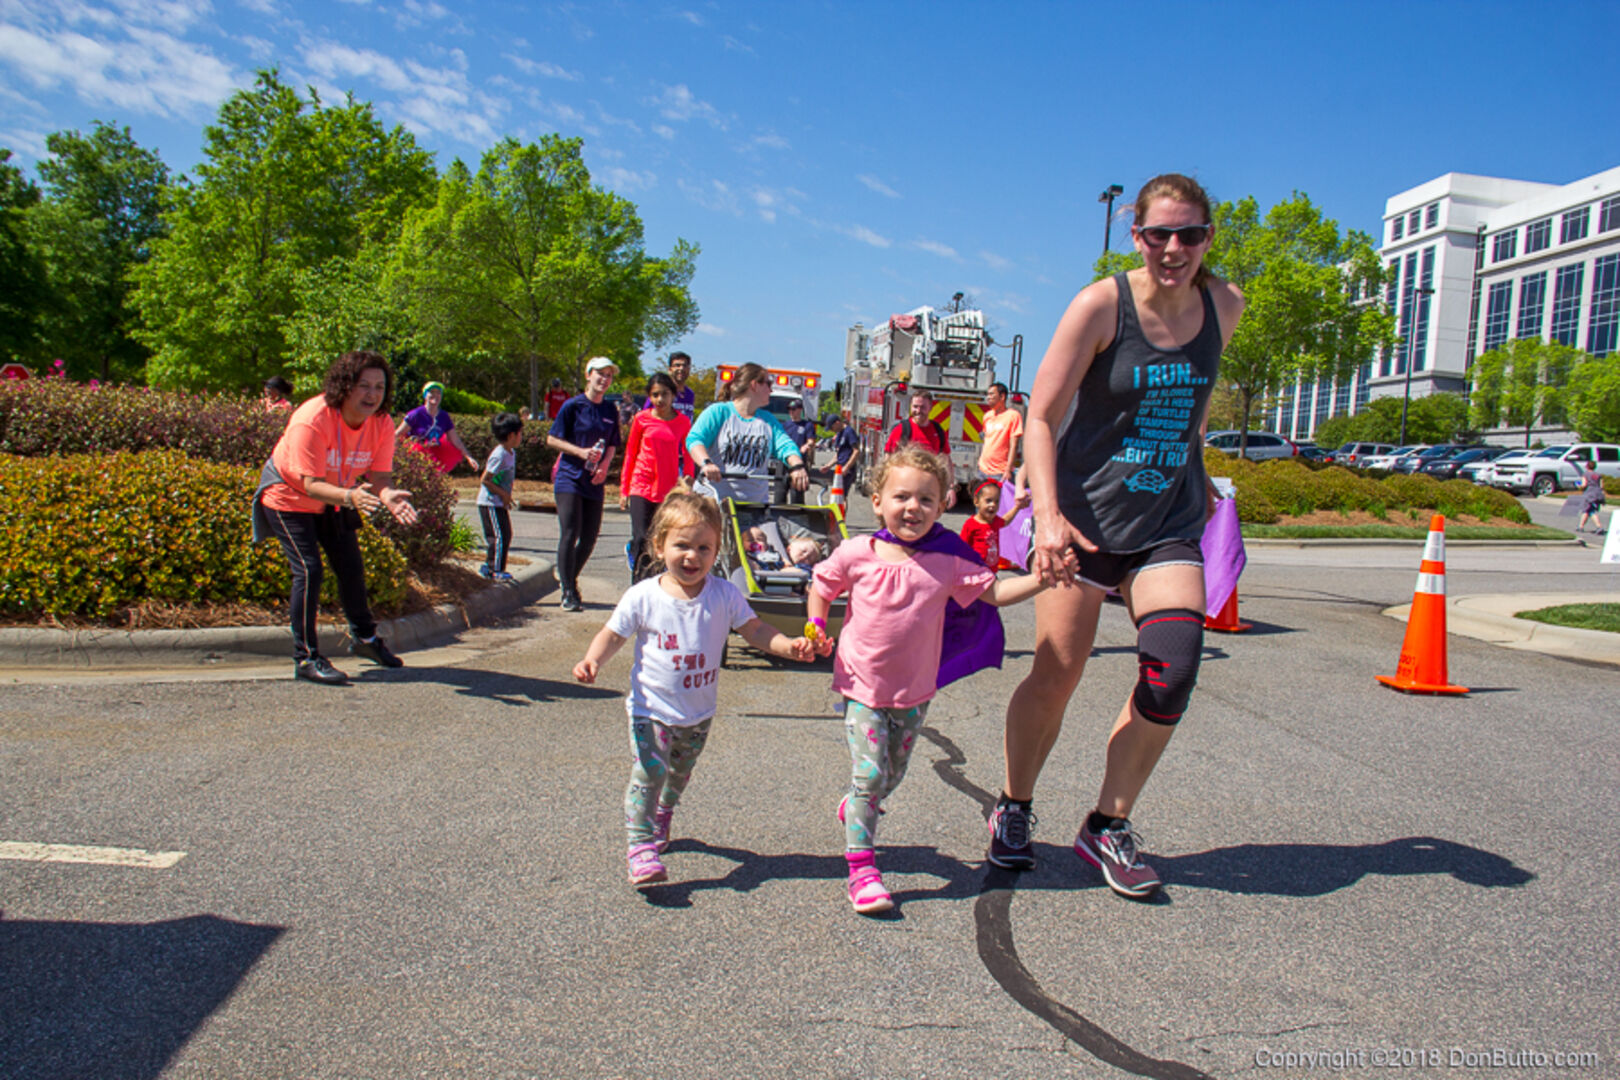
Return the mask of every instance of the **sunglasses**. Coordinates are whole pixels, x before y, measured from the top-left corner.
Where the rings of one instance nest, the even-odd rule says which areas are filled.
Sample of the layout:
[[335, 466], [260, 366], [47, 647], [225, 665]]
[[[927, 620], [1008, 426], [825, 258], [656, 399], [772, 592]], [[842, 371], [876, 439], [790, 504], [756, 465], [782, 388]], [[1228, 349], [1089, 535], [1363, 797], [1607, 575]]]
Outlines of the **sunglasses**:
[[1183, 247], [1193, 247], [1205, 243], [1211, 235], [1213, 225], [1202, 224], [1177, 227], [1156, 226], [1138, 227], [1134, 231], [1150, 246], [1155, 248], [1165, 246], [1172, 236], [1178, 237]]

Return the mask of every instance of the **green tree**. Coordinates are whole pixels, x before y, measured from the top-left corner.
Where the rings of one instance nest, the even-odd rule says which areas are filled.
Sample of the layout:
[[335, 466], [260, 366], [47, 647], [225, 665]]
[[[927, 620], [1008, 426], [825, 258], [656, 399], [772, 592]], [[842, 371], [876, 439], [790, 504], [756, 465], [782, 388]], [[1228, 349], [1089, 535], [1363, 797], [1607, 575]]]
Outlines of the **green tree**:
[[165, 233], [161, 215], [169, 171], [155, 152], [139, 147], [128, 131], [97, 121], [89, 136], [76, 131], [58, 132], [46, 137], [50, 155], [38, 167], [48, 198], [29, 214], [29, 238], [47, 271], [52, 301], [43, 315], [39, 355], [64, 358], [70, 376], [126, 380], [141, 378], [149, 351], [130, 335], [134, 314], [129, 304], [129, 269], [149, 259], [152, 242]]
[[643, 351], [680, 337], [697, 324], [698, 310], [688, 290], [699, 249], [679, 239], [670, 257], [656, 258], [645, 253], [642, 225], [632, 202], [592, 185], [582, 157], [582, 140], [549, 135], [530, 145], [508, 138], [484, 154], [475, 176], [458, 160], [440, 180], [436, 202], [409, 215], [388, 273], [395, 303], [416, 313], [420, 348], [443, 361], [479, 350], [507, 360], [507, 377], [526, 381], [530, 407], [538, 411], [542, 377], [559, 376], [569, 385], [578, 385], [584, 360], [593, 355], [612, 355], [626, 371]]
[[29, 242], [24, 218], [28, 210], [40, 202], [40, 191], [16, 167], [9, 164], [12, 152], [0, 146], [0, 357], [10, 359], [28, 356], [36, 344], [41, 311], [48, 298], [45, 268]]
[[261, 71], [253, 87], [235, 94], [221, 106], [218, 123], [205, 129], [205, 163], [197, 169], [198, 182], [174, 185], [165, 219], [171, 232], [153, 243], [152, 260], [134, 269], [135, 303], [145, 324], [136, 336], [154, 351], [147, 371], [153, 383], [194, 388], [243, 386], [279, 371], [290, 360], [285, 327], [299, 312], [300, 289], [318, 288], [303, 276], [331, 259], [353, 259], [366, 245], [391, 243], [408, 210], [432, 197], [434, 174], [431, 158], [402, 127], [384, 130], [368, 105], [349, 97], [341, 105], [327, 106], [312, 89], [306, 99], [280, 82], [275, 71]]
[[1566, 405], [1571, 394], [1570, 380], [1578, 365], [1591, 357], [1573, 347], [1534, 338], [1519, 338], [1476, 358], [1471, 369], [1471, 421], [1476, 428], [1485, 430], [1502, 427], [1523, 428], [1526, 447], [1530, 445], [1535, 424], [1560, 424], [1566, 421]]
[[1341, 237], [1337, 223], [1324, 217], [1305, 194], [1299, 192], [1275, 206], [1262, 219], [1253, 197], [1214, 207], [1215, 234], [1206, 261], [1213, 273], [1240, 286], [1247, 300], [1246, 311], [1224, 353], [1220, 375], [1235, 389], [1240, 420], [1250, 415], [1257, 400], [1263, 401], [1299, 379], [1348, 379], [1361, 363], [1392, 341], [1392, 319], [1375, 304], [1358, 302], [1358, 296], [1377, 296], [1384, 274], [1370, 237], [1353, 230]]
[[1589, 356], [1577, 363], [1569, 381], [1566, 401], [1570, 422], [1582, 439], [1587, 441], [1620, 442], [1620, 353], [1612, 353], [1601, 358]]
[[1142, 267], [1144, 263], [1142, 256], [1134, 250], [1124, 253], [1109, 250], [1098, 257], [1093, 267], [1093, 283], [1119, 273]]

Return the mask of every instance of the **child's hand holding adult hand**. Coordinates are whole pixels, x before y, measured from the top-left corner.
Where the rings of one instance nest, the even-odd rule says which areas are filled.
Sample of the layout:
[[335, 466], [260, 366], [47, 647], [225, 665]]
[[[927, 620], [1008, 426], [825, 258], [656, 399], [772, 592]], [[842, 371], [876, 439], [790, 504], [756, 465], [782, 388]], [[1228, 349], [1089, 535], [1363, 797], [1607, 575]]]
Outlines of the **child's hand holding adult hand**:
[[807, 638], [802, 636], [789, 640], [788, 647], [791, 658], [801, 662], [809, 662], [815, 658], [816, 652], [816, 644]]

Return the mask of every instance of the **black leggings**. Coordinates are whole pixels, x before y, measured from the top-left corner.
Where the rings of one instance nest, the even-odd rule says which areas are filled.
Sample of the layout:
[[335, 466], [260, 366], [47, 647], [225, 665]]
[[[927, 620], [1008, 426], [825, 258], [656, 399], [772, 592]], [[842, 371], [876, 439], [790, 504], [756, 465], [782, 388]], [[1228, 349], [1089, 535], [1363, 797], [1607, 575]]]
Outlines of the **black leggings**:
[[319, 655], [317, 624], [320, 591], [323, 575], [321, 552], [325, 552], [336, 578], [339, 598], [355, 641], [373, 637], [377, 628], [368, 604], [363, 561], [355, 529], [344, 523], [336, 507], [324, 512], [281, 511], [264, 507], [272, 530], [281, 545], [291, 573], [290, 608], [295, 660], [304, 660]]
[[486, 544], [486, 564], [495, 572], [505, 572], [512, 535], [512, 528], [509, 510], [504, 506], [489, 506], [478, 504], [478, 511]]
[[631, 579], [633, 584], [656, 571], [656, 559], [652, 552], [646, 550], [646, 540], [652, 518], [661, 504], [638, 496], [630, 496], [628, 500], [632, 531], [631, 549], [632, 567]]
[[556, 561], [559, 585], [576, 592], [578, 574], [590, 557], [599, 534], [605, 502], [601, 498], [591, 499], [574, 492], [554, 493], [559, 523], [559, 536]]

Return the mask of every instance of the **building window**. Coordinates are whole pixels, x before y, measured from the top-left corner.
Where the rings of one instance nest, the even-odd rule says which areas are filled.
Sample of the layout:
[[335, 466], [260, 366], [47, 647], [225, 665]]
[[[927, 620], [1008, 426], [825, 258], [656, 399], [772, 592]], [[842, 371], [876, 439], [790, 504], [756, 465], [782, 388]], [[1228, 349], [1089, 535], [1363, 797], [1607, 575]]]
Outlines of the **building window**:
[[1581, 295], [1584, 283], [1584, 262], [1557, 269], [1554, 298], [1549, 329], [1549, 340], [1566, 345], [1575, 345], [1578, 331]]
[[1617, 351], [1617, 334], [1620, 330], [1620, 253], [1603, 256], [1594, 263], [1593, 288], [1588, 326], [1587, 352], [1596, 357], [1603, 357]]
[[1356, 382], [1354, 392], [1354, 411], [1359, 412], [1365, 408], [1370, 396], [1371, 361], [1363, 364]]
[[1333, 396], [1332, 378], [1324, 377], [1317, 381], [1314, 409], [1314, 422], [1312, 426], [1313, 433], [1317, 424], [1318, 425], [1329, 417]]
[[1407, 217], [1407, 232], [1414, 235], [1420, 230], [1421, 211], [1417, 210], [1412, 210]]
[[1425, 209], [1424, 220], [1424, 228], [1434, 228], [1438, 223], [1439, 206], [1438, 202], [1429, 204]]
[[1605, 232], [1620, 228], [1620, 195], [1608, 197], [1601, 205], [1599, 232]]
[[[1396, 311], [1399, 274], [1399, 260], [1392, 260], [1387, 267], [1385, 304], [1386, 310], [1392, 313]], [[1392, 354], [1389, 347], [1385, 347], [1381, 352], [1379, 368], [1379, 377], [1386, 377], [1391, 374]]]
[[1403, 238], [1404, 232], [1404, 217], [1398, 216], [1391, 221], [1391, 241], [1397, 241]]
[[1546, 293], [1546, 271], [1524, 277], [1521, 282], [1518, 307], [1519, 311], [1515, 338], [1539, 338], [1542, 334], [1543, 321]]
[[1336, 416], [1344, 415], [1349, 412], [1352, 394], [1356, 378], [1353, 375], [1340, 381], [1333, 396], [1331, 415]]
[[1560, 229], [1560, 243], [1567, 243], [1582, 240], [1587, 236], [1590, 216], [1590, 207], [1584, 207], [1564, 213], [1561, 218]]
[[1512, 281], [1502, 281], [1491, 285], [1488, 295], [1487, 310], [1483, 339], [1481, 343], [1481, 352], [1487, 352], [1499, 348], [1505, 343], [1508, 337], [1512, 288]]
[[1529, 254], [1545, 249], [1550, 246], [1551, 224], [1551, 218], [1546, 218], [1529, 224], [1526, 228], [1525, 241], [1525, 253]]
[[1296, 388], [1285, 399], [1280, 411], [1277, 432], [1291, 439], [1294, 420], [1294, 407]]
[[1398, 376], [1406, 373], [1409, 359], [1417, 355], [1414, 328], [1416, 313], [1414, 299], [1417, 276], [1417, 251], [1406, 255], [1401, 289], [1400, 344], [1394, 372]]
[[1435, 259], [1435, 247], [1431, 246], [1422, 251], [1422, 271], [1417, 298], [1417, 320], [1415, 334], [1415, 349], [1413, 353], [1414, 371], [1423, 371], [1428, 368], [1426, 363], [1430, 310], [1433, 297], [1431, 293], [1420, 290], [1432, 290], [1433, 274]]
[[1516, 228], [1498, 234], [1493, 238], [1492, 247], [1492, 262], [1500, 262], [1514, 258], [1517, 253], [1517, 244], [1518, 232]]

